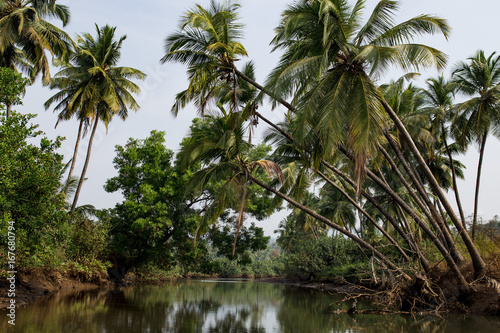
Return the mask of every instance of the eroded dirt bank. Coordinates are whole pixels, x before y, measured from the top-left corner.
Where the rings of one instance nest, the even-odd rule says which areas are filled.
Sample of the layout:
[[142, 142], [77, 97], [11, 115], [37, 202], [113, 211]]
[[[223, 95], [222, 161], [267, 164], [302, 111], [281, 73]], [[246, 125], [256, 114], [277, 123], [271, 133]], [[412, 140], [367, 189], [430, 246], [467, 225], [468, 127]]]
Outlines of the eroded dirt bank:
[[[21, 306], [32, 302], [41, 297], [60, 291], [66, 292], [97, 289], [112, 285], [105, 275], [97, 273], [92, 276], [86, 276], [82, 274], [73, 274], [70, 272], [62, 273], [58, 271], [39, 269], [32, 269], [18, 272], [15, 276], [16, 280], [15, 285], [15, 302], [16, 306]], [[5, 278], [0, 279], [0, 309], [5, 308], [10, 304], [11, 298], [8, 297], [8, 292], [10, 288], [10, 282]]]

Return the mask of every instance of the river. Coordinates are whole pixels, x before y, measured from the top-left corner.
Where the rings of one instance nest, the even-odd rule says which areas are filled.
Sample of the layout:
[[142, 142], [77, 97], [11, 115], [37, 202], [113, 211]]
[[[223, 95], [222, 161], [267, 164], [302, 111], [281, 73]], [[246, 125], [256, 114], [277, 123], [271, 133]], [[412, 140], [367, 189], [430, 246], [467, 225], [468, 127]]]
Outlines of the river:
[[[143, 332], [148, 333], [193, 332], [256, 332], [326, 332], [451, 332], [455, 333], [486, 332], [500, 332], [500, 317], [450, 316], [364, 315], [338, 314], [334, 311], [349, 304], [339, 304], [342, 296], [306, 289], [246, 280], [184, 280], [171, 284], [156, 286], [133, 286], [115, 290], [98, 290], [69, 294], [55, 294], [16, 310], [16, 327], [7, 323], [6, 311], [0, 312], [0, 332], [51, 333], [57, 332], [70, 333], [114, 333]], [[358, 309], [368, 306], [359, 303]]]

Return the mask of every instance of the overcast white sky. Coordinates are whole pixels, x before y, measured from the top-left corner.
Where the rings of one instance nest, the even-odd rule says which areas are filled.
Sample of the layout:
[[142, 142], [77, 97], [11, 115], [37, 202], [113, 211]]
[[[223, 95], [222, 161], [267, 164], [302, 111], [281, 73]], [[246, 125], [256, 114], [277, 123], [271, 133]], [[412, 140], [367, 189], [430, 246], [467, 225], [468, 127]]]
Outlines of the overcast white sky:
[[[78, 204], [91, 204], [99, 208], [109, 208], [122, 199], [121, 194], [107, 194], [103, 188], [105, 180], [116, 175], [112, 163], [115, 145], [124, 145], [130, 137], [144, 139], [154, 129], [166, 131], [167, 147], [176, 151], [181, 140], [187, 133], [192, 118], [196, 116], [195, 107], [188, 107], [175, 119], [169, 114], [175, 94], [186, 88], [185, 68], [177, 64], [160, 65], [159, 60], [164, 54], [163, 46], [165, 37], [176, 29], [181, 15], [197, 3], [206, 6], [210, 0], [152, 0], [146, 1], [116, 0], [60, 0], [59, 3], [69, 5], [71, 12], [71, 22], [64, 28], [72, 37], [87, 32], [95, 35], [95, 24], [117, 26], [116, 35], [128, 35], [123, 45], [120, 65], [137, 68], [148, 74], [147, 80], [141, 83], [142, 93], [136, 98], [142, 108], [136, 113], [131, 113], [125, 122], [117, 119], [110, 123], [108, 134], [102, 126], [95, 138], [90, 165]], [[419, 41], [435, 46], [448, 54], [450, 67], [457, 62], [473, 55], [477, 50], [482, 49], [488, 54], [500, 49], [497, 36], [500, 26], [498, 15], [500, 4], [495, 1], [481, 0], [472, 1], [458, 0], [401, 0], [402, 7], [397, 22], [421, 14], [435, 14], [448, 20], [453, 30], [448, 42], [441, 37], [426, 38]], [[243, 43], [256, 66], [258, 82], [262, 82], [278, 61], [278, 54], [272, 54], [269, 45], [282, 11], [291, 0], [243, 0], [240, 12], [241, 22], [245, 24], [245, 38]], [[44, 111], [43, 103], [56, 92], [41, 86], [39, 81], [33, 86], [28, 88], [23, 105], [16, 108], [23, 113], [35, 113], [40, 114], [35, 120], [50, 139], [59, 135], [67, 137], [60, 152], [69, 160], [73, 151], [78, 125], [77, 120], [61, 123], [55, 130], [56, 116], [51, 110]], [[497, 169], [500, 164], [499, 141], [491, 136], [487, 143], [480, 197], [480, 215], [486, 220], [500, 213], [497, 188], [500, 183], [500, 174]], [[466, 214], [472, 214], [475, 178], [478, 155], [475, 148], [471, 148], [467, 155], [459, 159], [467, 166], [466, 179], [458, 184]], [[269, 236], [277, 228], [281, 215], [259, 224]], [[283, 109], [271, 111], [267, 106], [259, 110], [275, 121], [280, 121]], [[82, 144], [75, 174], [81, 172], [87, 145]], [[439, 75], [436, 71], [431, 70], [422, 74], [423, 79]], [[389, 72], [385, 81], [398, 78], [400, 72]], [[368, 0], [367, 6], [370, 10], [378, 1]]]

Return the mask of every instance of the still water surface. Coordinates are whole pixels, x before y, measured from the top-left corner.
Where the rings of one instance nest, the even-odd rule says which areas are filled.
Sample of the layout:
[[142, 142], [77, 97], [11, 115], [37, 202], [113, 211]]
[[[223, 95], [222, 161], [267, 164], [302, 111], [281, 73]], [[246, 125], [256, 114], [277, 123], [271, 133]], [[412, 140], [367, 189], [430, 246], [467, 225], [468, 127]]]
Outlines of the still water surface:
[[491, 333], [500, 332], [500, 318], [470, 317], [452, 317], [384, 315], [360, 315], [334, 314], [335, 310], [342, 306], [337, 304], [342, 297], [316, 291], [264, 283], [241, 280], [188, 280], [169, 285], [130, 287], [113, 291], [99, 290], [68, 295], [54, 295], [17, 310], [15, 330], [7, 324], [5, 312], [0, 311], [0, 332], [12, 332], [117, 333], [140, 332], [150, 333], [190, 332], [251, 332], [350, 332], [451, 332], [455, 333], [486, 332]]

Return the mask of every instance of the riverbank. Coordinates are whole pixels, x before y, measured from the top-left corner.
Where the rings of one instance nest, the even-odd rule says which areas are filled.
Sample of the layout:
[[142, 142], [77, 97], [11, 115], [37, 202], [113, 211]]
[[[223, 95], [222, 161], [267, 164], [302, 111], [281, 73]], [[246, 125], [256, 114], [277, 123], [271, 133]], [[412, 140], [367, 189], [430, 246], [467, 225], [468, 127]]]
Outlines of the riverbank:
[[[101, 274], [95, 274], [91, 280], [86, 276], [52, 270], [32, 269], [18, 273], [16, 281], [16, 306], [22, 306], [31, 303], [40, 298], [59, 292], [67, 293], [97, 289], [115, 288], [116, 284], [110, 280], [108, 276]], [[447, 283], [442, 286], [439, 297], [445, 300], [442, 305], [432, 309], [421, 306], [417, 309], [404, 310], [400, 312], [426, 312], [455, 313], [500, 316], [500, 295], [494, 291], [493, 287], [482, 284], [473, 285], [469, 292], [459, 291], [453, 283]], [[296, 278], [276, 277], [254, 278], [254, 280], [259, 282], [284, 285], [300, 288], [313, 289], [329, 293], [344, 294], [347, 301], [357, 298], [362, 298], [378, 304], [384, 304], [394, 291], [373, 290], [365, 287], [353, 285], [311, 281], [302, 281]], [[179, 279], [217, 279], [217, 276], [194, 275], [187, 277], [167, 277], [160, 275], [143, 276], [139, 277], [133, 274], [127, 274], [124, 285], [159, 284], [170, 282]], [[5, 292], [1, 292], [0, 297], [0, 309], [8, 307], [10, 300]], [[0, 290], [5, 291], [9, 289], [9, 282], [3, 278], [0, 282]], [[392, 295], [399, 297], [403, 295]]]
[[[31, 303], [40, 298], [51, 294], [55, 292], [60, 292], [83, 291], [104, 288], [112, 285], [106, 275], [96, 273], [90, 281], [88, 277], [70, 272], [60, 272], [62, 271], [43, 269], [32, 269], [19, 271], [16, 276], [16, 280], [15, 299], [17, 307]], [[4, 278], [0, 280], [0, 309], [5, 308], [10, 304], [11, 297], [9, 299], [6, 291], [9, 290], [10, 283]]]
[[[324, 292], [346, 295], [344, 301], [351, 301], [357, 298], [361, 298], [375, 304], [378, 310], [371, 310], [365, 313], [431, 313], [500, 316], [500, 294], [494, 286], [482, 283], [473, 283], [468, 291], [461, 290], [456, 283], [440, 281], [439, 286], [440, 291], [432, 301], [428, 304], [424, 304], [426, 296], [425, 294], [412, 298], [408, 296], [407, 291], [396, 288], [389, 290], [377, 290], [350, 284], [336, 284], [325, 282], [321, 282], [309, 281], [305, 282], [298, 279], [280, 277], [262, 278], [256, 280], [263, 282], [317, 290]], [[389, 303], [393, 302], [395, 297], [402, 305], [399, 310], [391, 309]], [[415, 306], [417, 299], [422, 302], [419, 307]], [[404, 303], [410, 303], [413, 307], [408, 308]], [[441, 304], [431, 303], [440, 300]]]

